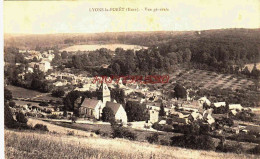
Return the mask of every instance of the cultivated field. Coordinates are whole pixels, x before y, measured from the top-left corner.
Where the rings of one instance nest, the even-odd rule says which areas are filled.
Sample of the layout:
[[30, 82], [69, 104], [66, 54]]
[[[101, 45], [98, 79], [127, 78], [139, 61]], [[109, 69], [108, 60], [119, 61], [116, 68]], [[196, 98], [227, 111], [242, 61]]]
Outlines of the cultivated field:
[[62, 158], [89, 158], [93, 159], [95, 158], [99, 159], [103, 158], [110, 159], [124, 158], [128, 159], [153, 158], [158, 158], [162, 159], [171, 158], [179, 158], [177, 159], [186, 158], [196, 158], [201, 159], [208, 158], [206, 159], [215, 158], [235, 158], [237, 159], [242, 158], [246, 159], [253, 158], [257, 158], [257, 156], [245, 154], [219, 153], [211, 151], [207, 151], [193, 150], [181, 148], [154, 145], [146, 143], [126, 140], [122, 139], [96, 138], [90, 137], [79, 137], [63, 135], [53, 134], [45, 134], [33, 132], [18, 132], [9, 130], [5, 130], [5, 152], [6, 158], [26, 159], [27, 158], [40, 158], [45, 159], [53, 158], [57, 159]]
[[237, 77], [233, 75], [219, 74], [217, 73], [204, 70], [200, 70], [194, 69], [188, 70], [180, 69], [175, 72], [169, 75], [172, 82], [178, 82], [182, 83], [187, 87], [191, 86], [195, 86], [206, 89], [218, 88], [222, 89], [229, 88], [234, 90], [239, 89], [247, 89], [250, 85], [254, 85], [253, 81], [249, 79], [245, 78]]
[[105, 48], [109, 49], [113, 51], [115, 51], [116, 48], [122, 48], [126, 50], [129, 49], [139, 50], [143, 48], [146, 49], [147, 49], [147, 47], [136, 45], [119, 44], [104, 44], [100, 45], [75, 45], [65, 48], [59, 51], [75, 52], [78, 51], [93, 51], [101, 48]]

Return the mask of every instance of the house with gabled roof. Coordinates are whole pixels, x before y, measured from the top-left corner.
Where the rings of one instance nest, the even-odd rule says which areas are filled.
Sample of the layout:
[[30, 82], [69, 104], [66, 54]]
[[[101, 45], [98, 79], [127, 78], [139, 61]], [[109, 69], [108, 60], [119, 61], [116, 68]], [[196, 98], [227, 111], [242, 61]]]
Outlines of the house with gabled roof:
[[214, 107], [218, 108], [224, 106], [225, 107], [226, 106], [226, 102], [217, 102], [213, 104], [214, 106]]
[[81, 117], [85, 117], [99, 119], [101, 118], [101, 115], [103, 107], [102, 105], [103, 105], [101, 100], [100, 100], [85, 98], [82, 103], [79, 109], [79, 114]]
[[115, 120], [119, 122], [122, 122], [123, 124], [127, 124], [127, 115], [125, 110], [122, 105], [123, 104], [111, 102], [107, 101], [106, 103], [106, 107], [111, 108], [115, 117]]

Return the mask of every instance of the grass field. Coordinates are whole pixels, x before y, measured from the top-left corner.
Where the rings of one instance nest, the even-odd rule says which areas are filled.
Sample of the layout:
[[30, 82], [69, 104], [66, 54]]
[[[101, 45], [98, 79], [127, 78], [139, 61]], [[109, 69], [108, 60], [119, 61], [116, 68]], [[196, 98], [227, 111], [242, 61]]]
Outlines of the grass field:
[[102, 159], [100, 158], [113, 159], [121, 158], [128, 159], [133, 159], [148, 158], [153, 159], [157, 158], [162, 159], [173, 158], [171, 159], [178, 158], [178, 159], [185, 158], [203, 159], [205, 158], [210, 159], [223, 158], [233, 158], [237, 159], [242, 158], [246, 159], [253, 158], [257, 158], [258, 156], [251, 155], [245, 154], [221, 153], [217, 153], [212, 151], [207, 151], [193, 150], [181, 148], [154, 145], [146, 143], [126, 140], [122, 139], [96, 138], [88, 137], [79, 137], [53, 134], [49, 133], [45, 134], [44, 133], [11, 131], [12, 130], [5, 130], [5, 152], [6, 158], [13, 158], [20, 159], [39, 158], [46, 159], [53, 158], [57, 159], [62, 158], [88, 158], [95, 159], [93, 158]]
[[179, 69], [173, 73], [168, 76], [170, 76], [170, 80], [174, 82], [178, 82], [182, 83], [187, 87], [191, 86], [195, 86], [206, 89], [218, 88], [222, 89], [229, 88], [234, 90], [237, 89], [247, 89], [250, 85], [254, 85], [253, 81], [250, 79], [238, 77], [234, 75], [220, 74], [217, 73], [204, 70], [190, 69], [192, 70]]
[[129, 49], [133, 49], [138, 50], [143, 48], [146, 49], [147, 47], [136, 45], [119, 44], [104, 44], [100, 45], [74, 45], [63, 49], [60, 51], [75, 52], [80, 50], [81, 51], [93, 51], [101, 48], [105, 48], [109, 49], [113, 51], [115, 51], [116, 48], [122, 48], [126, 50]]
[[[106, 133], [108, 135], [112, 133], [112, 129], [110, 125], [106, 125], [94, 124], [96, 125], [86, 124], [75, 123], [71, 124], [69, 123], [55, 122], [51, 122], [52, 124], [56, 124], [56, 125], [68, 128], [70, 128], [85, 131], [94, 132], [97, 130], [98, 130], [102, 133]], [[146, 137], [156, 132], [142, 130], [130, 128], [127, 128], [132, 132], [134, 132], [137, 136], [137, 140], [140, 141], [146, 141]], [[158, 132], [159, 136], [159, 140], [165, 140], [170, 141], [170, 138], [173, 136], [177, 136], [182, 134], [177, 133], [167, 132]]]

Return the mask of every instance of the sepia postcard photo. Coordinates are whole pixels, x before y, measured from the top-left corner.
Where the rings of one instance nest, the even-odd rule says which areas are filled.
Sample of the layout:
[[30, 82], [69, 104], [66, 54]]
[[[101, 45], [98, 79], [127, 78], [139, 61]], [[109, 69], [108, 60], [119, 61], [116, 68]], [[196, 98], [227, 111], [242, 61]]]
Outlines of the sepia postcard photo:
[[1, 3], [1, 23], [2, 55], [1, 59], [2, 77], [2, 129], [2, 158], [11, 159], [151, 159], [253, 159], [260, 158], [260, 0], [106, 0], [41, 0], [24, 0], [18, 1], [6, 0]]

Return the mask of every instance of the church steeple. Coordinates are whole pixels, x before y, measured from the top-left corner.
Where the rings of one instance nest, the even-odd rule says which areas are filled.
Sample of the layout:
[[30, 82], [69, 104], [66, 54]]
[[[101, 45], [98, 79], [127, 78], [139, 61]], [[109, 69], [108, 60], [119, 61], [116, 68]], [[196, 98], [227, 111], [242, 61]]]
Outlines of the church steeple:
[[100, 86], [99, 90], [100, 96], [101, 99], [99, 100], [102, 100], [103, 104], [105, 105], [107, 101], [111, 101], [110, 92], [110, 91], [107, 85], [103, 82]]

